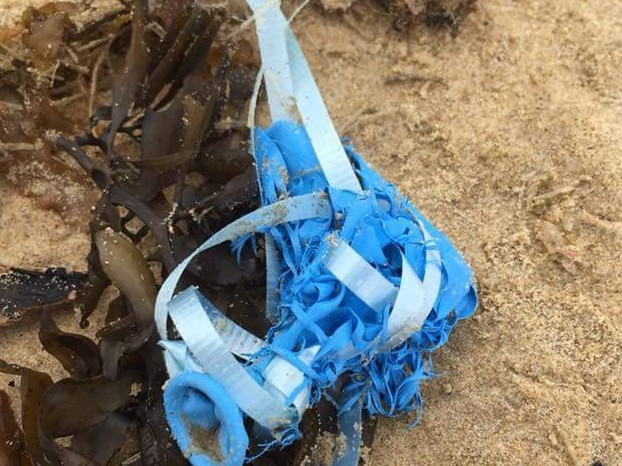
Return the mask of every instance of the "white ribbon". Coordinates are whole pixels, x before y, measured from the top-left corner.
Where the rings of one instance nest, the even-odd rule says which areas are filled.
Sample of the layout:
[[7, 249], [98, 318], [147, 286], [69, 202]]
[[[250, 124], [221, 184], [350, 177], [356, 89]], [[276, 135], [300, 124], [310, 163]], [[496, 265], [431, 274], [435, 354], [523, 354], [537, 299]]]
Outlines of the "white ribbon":
[[333, 125], [318, 88], [287, 20], [280, 9], [280, 3], [275, 0], [246, 0], [253, 11], [262, 60], [262, 64], [272, 121], [284, 120], [295, 121], [295, 107], [296, 107], [311, 141], [314, 151], [326, 178], [331, 186], [344, 190], [361, 191], [361, 186], [346, 154], [340, 139]]
[[[302, 371], [278, 355], [269, 363], [263, 373], [264, 383], [259, 383], [235, 357], [247, 358], [264, 347], [265, 343], [230, 320], [206, 300], [202, 300], [194, 288], [185, 291], [172, 300], [176, 286], [184, 270], [195, 256], [210, 248], [262, 228], [319, 217], [330, 218], [333, 214], [329, 203], [322, 192], [284, 200], [257, 210], [222, 229], [188, 256], [165, 280], [156, 300], [155, 321], [165, 353], [166, 364], [171, 377], [183, 369], [202, 370], [210, 374], [224, 386], [241, 409], [263, 426], [272, 430], [291, 422], [304, 414], [308, 396], [308, 384]], [[335, 188], [360, 192], [361, 186], [335, 129], [307, 64], [286, 19], [276, 0], [246, 0], [254, 13], [270, 110], [273, 121], [284, 120], [295, 121], [296, 107], [309, 137], [317, 158], [329, 185]], [[331, 247], [324, 261], [328, 270], [352, 292], [372, 309], [380, 313], [389, 305], [394, 304], [387, 323], [387, 341], [383, 342], [378, 338], [372, 343], [385, 350], [400, 344], [422, 325], [435, 304], [441, 282], [440, 253], [435, 248], [427, 248], [424, 279], [420, 280], [408, 262], [403, 257], [401, 285], [398, 289], [347, 244], [338, 239]], [[273, 323], [277, 321], [276, 292], [279, 271], [274, 240], [266, 236], [266, 250], [268, 266], [267, 315]], [[168, 341], [167, 322], [170, 315], [183, 341]], [[310, 365], [319, 347], [304, 349], [299, 357], [302, 363]], [[292, 406], [285, 406], [283, 401], [299, 390]], [[419, 223], [426, 243], [432, 241], [423, 224]]]
[[334, 276], [369, 307], [377, 312], [381, 312], [395, 300], [398, 290], [377, 270], [373, 267], [349, 245], [335, 236], [329, 236], [330, 251], [324, 259], [324, 265]]
[[[259, 384], [235, 358], [234, 353], [245, 358], [259, 351], [264, 346], [264, 342], [231, 321], [206, 300], [200, 298], [197, 290], [191, 287], [172, 299], [177, 284], [183, 272], [193, 258], [202, 252], [226, 241], [230, 241], [253, 232], [259, 228], [314, 218], [331, 218], [334, 213], [324, 193], [314, 193], [284, 200], [259, 209], [235, 221], [211, 237], [176, 267], [163, 283], [156, 299], [155, 310], [156, 327], [162, 340], [160, 344], [165, 350], [165, 363], [171, 377], [183, 370], [200, 368], [211, 375], [226, 388], [240, 409], [263, 426], [271, 430], [294, 422], [306, 407], [306, 396], [296, 397], [294, 409], [284, 405], [284, 401], [291, 392], [291, 377], [285, 374], [280, 378], [272, 373], [266, 387]], [[168, 340], [167, 323], [169, 314], [184, 342], [172, 342]], [[302, 381], [304, 377], [300, 371], [296, 369], [300, 374], [296, 380]], [[277, 389], [277, 397], [270, 388]]]
[[282, 426], [288, 425], [296, 419], [296, 414], [289, 408], [284, 405], [283, 400], [273, 396], [260, 385], [235, 358], [223, 341], [210, 319], [200, 306], [196, 306], [193, 302], [197, 293], [195, 289], [188, 289], [178, 295], [175, 299], [177, 303], [169, 303], [170, 315], [181, 337], [186, 343], [190, 351], [202, 368], [219, 382], [228, 392], [231, 397], [241, 410], [262, 425], [274, 431]]

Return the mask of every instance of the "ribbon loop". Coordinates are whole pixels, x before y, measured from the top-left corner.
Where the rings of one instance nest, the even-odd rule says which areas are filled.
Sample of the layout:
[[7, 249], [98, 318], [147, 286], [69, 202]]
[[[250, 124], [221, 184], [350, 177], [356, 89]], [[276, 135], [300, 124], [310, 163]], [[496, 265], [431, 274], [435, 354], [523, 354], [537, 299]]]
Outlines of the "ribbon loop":
[[[255, 432], [276, 437], [271, 444], [286, 445], [299, 435], [296, 425], [309, 405], [317, 401], [323, 391], [343, 381], [340, 426], [347, 439], [346, 451], [337, 455], [334, 466], [356, 465], [360, 454], [362, 408], [389, 415], [420, 408], [419, 382], [429, 376], [423, 363], [429, 351], [443, 343], [458, 319], [469, 316], [477, 305], [471, 271], [448, 240], [399, 194], [396, 188], [370, 169], [352, 148], [343, 147], [298, 44], [276, 0], [247, 0], [254, 14], [272, 123], [269, 129], [253, 131], [252, 149], [263, 206], [221, 229], [183, 260], [165, 280], [156, 299], [155, 320], [172, 384], [165, 397], [168, 418], [180, 445], [186, 448], [190, 443], [173, 407], [196, 411], [203, 419], [203, 429], [212, 429], [218, 413], [229, 412], [233, 419], [221, 437], [221, 452], [237, 465], [249, 441], [242, 434], [237, 444], [231, 437], [243, 423], [241, 412], [256, 421]], [[234, 323], [192, 287], [172, 297], [185, 268], [198, 254], [226, 241], [234, 241], [234, 249], [255, 233], [265, 234], [266, 274], [266, 316], [274, 325], [263, 340]], [[169, 315], [182, 340], [169, 340], [167, 325]], [[260, 85], [259, 76], [251, 106], [251, 114]], [[202, 405], [196, 392], [206, 393]], [[295, 124], [297, 112], [303, 124]], [[192, 464], [211, 464], [192, 459]]]

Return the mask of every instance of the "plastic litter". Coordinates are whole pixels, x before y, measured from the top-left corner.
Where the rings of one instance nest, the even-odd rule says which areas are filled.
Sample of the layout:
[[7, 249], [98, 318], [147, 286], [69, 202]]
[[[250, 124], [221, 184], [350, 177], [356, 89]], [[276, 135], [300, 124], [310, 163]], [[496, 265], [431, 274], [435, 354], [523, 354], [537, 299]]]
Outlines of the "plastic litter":
[[[241, 465], [248, 457], [249, 433], [266, 449], [287, 446], [299, 437], [298, 424], [305, 410], [338, 385], [339, 426], [346, 439], [346, 447], [333, 463], [340, 466], [357, 465], [360, 453], [360, 424], [362, 411], [390, 416], [421, 409], [420, 382], [433, 376], [430, 353], [445, 343], [456, 322], [473, 314], [477, 301], [471, 270], [447, 238], [416, 210], [394, 187], [369, 167], [350, 145], [340, 140], [332, 124], [318, 90], [287, 21], [275, 1], [248, 0], [254, 12], [273, 124], [265, 129], [255, 128], [253, 141], [262, 207], [217, 232], [172, 272], [162, 286], [156, 301], [156, 321], [171, 381], [165, 386], [165, 406], [172, 433], [193, 465]], [[185, 268], [198, 253], [230, 240], [234, 253], [256, 236], [264, 236], [267, 268], [266, 316], [275, 324], [266, 335], [256, 336], [236, 324], [191, 286], [174, 297], [175, 288]], [[210, 437], [217, 440], [213, 449], [201, 447], [198, 440]], [[173, 338], [168, 326], [175, 328], [180, 338]]]

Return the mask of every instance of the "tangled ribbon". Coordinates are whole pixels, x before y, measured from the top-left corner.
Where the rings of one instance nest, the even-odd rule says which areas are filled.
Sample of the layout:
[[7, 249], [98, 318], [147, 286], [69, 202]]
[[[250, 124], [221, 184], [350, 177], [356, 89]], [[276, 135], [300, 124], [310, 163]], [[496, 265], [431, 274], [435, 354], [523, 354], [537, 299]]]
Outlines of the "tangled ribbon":
[[[270, 108], [274, 123], [268, 129], [254, 129], [254, 152], [263, 206], [217, 232], [180, 264], [163, 283], [156, 302], [156, 322], [170, 379], [165, 389], [165, 409], [173, 435], [193, 465], [238, 465], [245, 462], [249, 441], [243, 418], [252, 420], [253, 437], [261, 439], [266, 448], [288, 445], [300, 436], [297, 425], [306, 409], [338, 384], [341, 388], [337, 403], [340, 411], [339, 423], [348, 444], [336, 457], [335, 466], [357, 465], [359, 456], [361, 410], [391, 416], [421, 408], [420, 381], [432, 376], [429, 354], [444, 343], [457, 321], [472, 315], [477, 303], [471, 271], [449, 240], [415, 209], [395, 188], [367, 165], [351, 146], [343, 144], [335, 131], [301, 51], [277, 3], [270, 0], [248, 0], [255, 15]], [[261, 339], [233, 322], [192, 287], [172, 297], [184, 269], [197, 254], [228, 241], [235, 252], [257, 234], [264, 235], [267, 273], [266, 315], [274, 325]], [[169, 316], [180, 338], [169, 340], [168, 325]], [[208, 434], [213, 434], [214, 448], [204, 446]], [[303, 124], [296, 123], [292, 109], [297, 108]]]

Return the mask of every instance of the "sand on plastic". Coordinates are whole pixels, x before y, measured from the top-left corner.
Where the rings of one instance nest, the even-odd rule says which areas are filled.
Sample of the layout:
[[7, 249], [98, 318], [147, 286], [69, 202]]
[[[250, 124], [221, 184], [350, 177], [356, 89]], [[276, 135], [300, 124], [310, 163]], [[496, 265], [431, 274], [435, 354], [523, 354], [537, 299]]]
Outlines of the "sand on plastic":
[[[449, 235], [474, 268], [482, 301], [475, 317], [458, 325], [446, 346], [433, 357], [438, 378], [423, 385], [424, 411], [421, 421], [413, 430], [407, 427], [415, 418], [381, 419], [371, 454], [374, 466], [425, 464], [515, 464], [622, 465], [622, 72], [622, 1], [555, 0], [526, 2], [486, 0], [465, 21], [458, 36], [421, 27], [399, 33], [392, 30], [391, 20], [375, 5], [361, 1], [344, 13], [326, 13], [313, 4], [301, 13], [294, 26], [339, 132], [351, 137], [358, 150], [387, 178], [393, 180], [421, 211]], [[34, 202], [11, 191], [9, 184], [0, 179], [0, 266], [66, 266], [83, 270], [88, 243], [85, 228], [69, 227], [54, 213], [41, 211]], [[1, 357], [61, 375], [61, 367], [41, 350], [34, 326], [20, 326], [0, 332]], [[70, 312], [59, 318], [65, 329], [77, 328]], [[15, 398], [19, 388], [6, 385], [11, 378], [1, 377], [2, 388]], [[3, 10], [21, 2], [4, 0]]]

